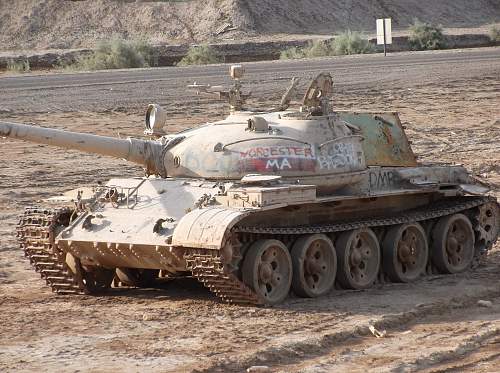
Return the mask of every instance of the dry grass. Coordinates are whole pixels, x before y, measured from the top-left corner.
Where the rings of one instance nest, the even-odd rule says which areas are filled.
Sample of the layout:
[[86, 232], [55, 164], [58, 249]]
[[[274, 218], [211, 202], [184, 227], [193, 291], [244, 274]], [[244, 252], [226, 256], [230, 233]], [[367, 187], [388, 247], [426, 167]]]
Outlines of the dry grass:
[[434, 25], [427, 23], [423, 23], [417, 20], [415, 20], [413, 25], [410, 28], [410, 33], [409, 40], [410, 48], [414, 50], [429, 50], [442, 49], [446, 47], [446, 44], [443, 32], [442, 31], [442, 27]]
[[27, 60], [17, 61], [12, 60], [7, 63], [7, 71], [15, 73], [21, 73], [30, 72], [31, 70], [30, 64], [29, 60], [25, 59]]
[[500, 27], [498, 26], [492, 26], [490, 30], [490, 37], [491, 41], [496, 42], [500, 42]]
[[178, 66], [195, 65], [204, 65], [218, 63], [223, 62], [222, 58], [217, 55], [212, 47], [208, 45], [200, 45], [198, 46], [192, 46], [188, 51], [185, 57], [180, 61], [179, 60]]
[[100, 42], [95, 50], [91, 55], [80, 58], [77, 62], [66, 67], [70, 69], [81, 70], [99, 70], [148, 67], [152, 48], [150, 44], [145, 39], [132, 40], [132, 41], [120, 39], [116, 37], [110, 40]]
[[359, 33], [348, 30], [330, 41], [318, 40], [309, 43], [305, 48], [293, 47], [282, 51], [279, 59], [289, 59], [310, 58], [330, 56], [371, 53], [375, 52], [375, 47], [365, 38]]

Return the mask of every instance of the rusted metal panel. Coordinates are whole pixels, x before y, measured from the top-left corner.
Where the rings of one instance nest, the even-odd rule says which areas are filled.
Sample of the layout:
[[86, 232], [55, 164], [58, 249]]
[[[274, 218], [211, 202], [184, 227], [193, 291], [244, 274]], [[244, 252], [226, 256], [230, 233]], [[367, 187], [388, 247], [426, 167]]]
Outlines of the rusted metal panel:
[[343, 120], [358, 127], [364, 137], [363, 146], [367, 166], [416, 166], [417, 162], [404, 131], [397, 113], [355, 113], [341, 112], [340, 115]]
[[197, 209], [185, 215], [179, 222], [174, 232], [172, 240], [172, 245], [179, 246], [197, 248], [220, 249], [223, 243], [226, 232], [240, 220], [249, 214], [247, 212], [228, 209], [220, 207], [210, 207], [203, 209]]

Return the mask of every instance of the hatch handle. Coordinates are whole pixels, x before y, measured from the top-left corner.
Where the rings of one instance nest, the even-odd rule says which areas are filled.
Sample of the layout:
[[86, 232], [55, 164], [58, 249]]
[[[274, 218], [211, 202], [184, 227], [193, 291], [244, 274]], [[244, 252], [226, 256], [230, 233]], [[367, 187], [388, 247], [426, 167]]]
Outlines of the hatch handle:
[[262, 137], [245, 139], [232, 142], [224, 145], [220, 143], [217, 143], [214, 147], [214, 152], [221, 152], [225, 151], [227, 147], [237, 144], [250, 141], [267, 140], [272, 140], [277, 139], [291, 141], [303, 144], [312, 147], [310, 143], [292, 138], [288, 137], [272, 136], [274, 137]]
[[319, 145], [319, 147], [320, 149], [326, 145], [327, 145], [331, 143], [346, 139], [351, 138], [356, 138], [354, 137], [360, 138], [360, 141], [364, 141], [365, 140], [364, 136], [360, 135], [350, 135], [348, 136], [344, 136], [329, 140]]

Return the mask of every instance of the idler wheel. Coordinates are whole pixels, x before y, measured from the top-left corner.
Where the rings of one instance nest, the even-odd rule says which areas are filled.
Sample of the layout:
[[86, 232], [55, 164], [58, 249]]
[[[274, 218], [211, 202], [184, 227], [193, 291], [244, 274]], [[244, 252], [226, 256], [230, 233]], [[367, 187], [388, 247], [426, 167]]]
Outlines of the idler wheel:
[[374, 232], [368, 228], [364, 228], [344, 232], [339, 236], [336, 242], [338, 265], [338, 270], [337, 279], [344, 288], [351, 289], [365, 289], [370, 287], [376, 279], [380, 268], [380, 249], [378, 240]]
[[482, 251], [490, 249], [497, 239], [500, 229], [500, 210], [499, 205], [495, 202], [489, 202], [477, 208], [478, 209], [474, 217], [475, 219], [474, 229], [476, 230], [477, 234], [475, 243], [475, 247]]
[[417, 223], [412, 223], [408, 224], [403, 224], [391, 227], [388, 231], [382, 243], [383, 253], [383, 267], [385, 272], [393, 282], [410, 282], [416, 280], [425, 271], [428, 259], [428, 246], [425, 232], [421, 225]]
[[93, 294], [100, 293], [110, 288], [115, 274], [115, 270], [97, 266], [83, 266], [79, 258], [75, 257], [70, 253], [66, 253], [66, 263], [75, 276], [78, 282], [79, 282], [84, 286], [86, 293]]
[[434, 228], [432, 234], [433, 241], [432, 246], [432, 260], [435, 266], [443, 273], [457, 273], [466, 270], [471, 264], [474, 254], [474, 232], [470, 221], [464, 214], [455, 214], [453, 215], [444, 217], [440, 219]]
[[118, 278], [124, 285], [138, 287], [149, 287], [153, 286], [154, 282], [158, 278], [159, 270], [151, 269], [127, 268], [116, 268], [116, 274]]
[[293, 267], [292, 286], [293, 290], [298, 296], [305, 297], [317, 297], [325, 294], [333, 288], [337, 270], [337, 255], [332, 241], [325, 234], [315, 234], [302, 237], [297, 240], [293, 246], [291, 253]]
[[290, 254], [287, 248], [281, 241], [272, 239], [261, 239], [252, 244], [248, 250], [243, 263], [242, 272], [243, 282], [254, 290], [261, 301], [266, 304], [271, 305], [282, 302], [287, 296], [290, 289], [292, 278], [292, 263]]

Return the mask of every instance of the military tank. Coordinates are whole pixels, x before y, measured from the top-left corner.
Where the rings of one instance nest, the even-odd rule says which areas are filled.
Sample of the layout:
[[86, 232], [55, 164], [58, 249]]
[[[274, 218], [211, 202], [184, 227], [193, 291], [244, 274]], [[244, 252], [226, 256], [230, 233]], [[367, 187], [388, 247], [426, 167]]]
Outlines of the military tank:
[[366, 289], [381, 281], [410, 282], [430, 273], [458, 273], [468, 269], [493, 246], [498, 237], [500, 209], [496, 199], [488, 195], [489, 189], [462, 166], [436, 163], [418, 163], [396, 112], [345, 112], [332, 110], [333, 81], [329, 74], [323, 72], [309, 85], [299, 110], [289, 109], [291, 99], [296, 93], [298, 80], [294, 79], [277, 107], [262, 113], [244, 108], [247, 95], [242, 89], [243, 66], [231, 66], [231, 74], [236, 84], [230, 89], [195, 84], [190, 87], [204, 94], [215, 94], [230, 101], [231, 111], [225, 119], [173, 134], [163, 132], [168, 115], [159, 105], [149, 105], [146, 116], [146, 139], [118, 139], [0, 121], [1, 136], [121, 158], [144, 166], [146, 176], [134, 178], [113, 178], [104, 185], [79, 189], [50, 200], [55, 206], [28, 207], [21, 217], [17, 230], [20, 245], [35, 268], [56, 293], [90, 294], [104, 291], [112, 286], [149, 286], [160, 277], [170, 279], [192, 275], [225, 302], [272, 305], [282, 302], [291, 290], [299, 297], [319, 297], [338, 287], [348, 289]]

